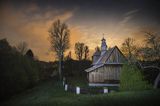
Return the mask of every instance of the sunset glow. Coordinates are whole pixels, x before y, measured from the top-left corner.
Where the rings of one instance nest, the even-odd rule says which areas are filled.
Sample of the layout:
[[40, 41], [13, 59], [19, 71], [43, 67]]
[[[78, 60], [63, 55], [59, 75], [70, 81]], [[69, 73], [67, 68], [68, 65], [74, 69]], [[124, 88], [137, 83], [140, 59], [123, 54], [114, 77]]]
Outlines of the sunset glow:
[[18, 1], [5, 0], [0, 2], [0, 39], [5, 38], [9, 41], [9, 43], [13, 46], [17, 45], [19, 42], [23, 41], [27, 42], [29, 46], [33, 51], [36, 56], [41, 60], [48, 61], [54, 61], [55, 59], [53, 53], [50, 52], [50, 43], [48, 39], [49, 35], [48, 34], [48, 30], [51, 25], [55, 20], [59, 19], [67, 24], [71, 32], [70, 35], [70, 42], [71, 48], [66, 52], [67, 54], [70, 50], [74, 56], [74, 44], [77, 42], [82, 42], [89, 46], [91, 56], [96, 46], [100, 46], [100, 43], [104, 33], [106, 40], [107, 44], [110, 48], [116, 45], [120, 47], [125, 38], [130, 37], [137, 38], [137, 42], [141, 42], [143, 39], [143, 31], [154, 31], [160, 34], [160, 14], [158, 11], [160, 7], [156, 1], [142, 0], [141, 1], [135, 0], [132, 1], [128, 0], [76, 0], [42, 0], [32, 0], [22, 1], [18, 0]]

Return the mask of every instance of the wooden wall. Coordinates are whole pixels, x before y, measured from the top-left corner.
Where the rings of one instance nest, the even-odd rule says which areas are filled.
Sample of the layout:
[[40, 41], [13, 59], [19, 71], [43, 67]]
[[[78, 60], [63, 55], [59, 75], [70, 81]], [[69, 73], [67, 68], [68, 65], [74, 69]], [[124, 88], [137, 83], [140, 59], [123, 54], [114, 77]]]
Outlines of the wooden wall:
[[93, 71], [88, 73], [89, 75], [89, 82], [92, 83], [97, 83], [102, 82], [100, 83], [105, 82], [109, 80], [120, 80], [120, 71], [122, 66], [120, 65], [107, 65], [99, 68], [97, 68], [97, 69]]

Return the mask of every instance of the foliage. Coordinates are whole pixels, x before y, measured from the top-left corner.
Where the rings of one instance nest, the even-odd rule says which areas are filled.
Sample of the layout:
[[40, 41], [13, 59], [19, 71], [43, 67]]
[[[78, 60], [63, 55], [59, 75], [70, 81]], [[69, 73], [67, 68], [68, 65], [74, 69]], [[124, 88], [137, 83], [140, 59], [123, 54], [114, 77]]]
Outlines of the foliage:
[[25, 56], [24, 56], [18, 52], [13, 48], [9, 45], [6, 39], [1, 39], [3, 40], [0, 40], [0, 76], [1, 80], [0, 81], [0, 85], [4, 85], [2, 86], [0, 86], [0, 96], [1, 100], [8, 98], [11, 96], [24, 90], [27, 88], [31, 87], [35, 85], [39, 79], [38, 72], [38, 67], [36, 63], [32, 60]]
[[52, 77], [54, 77], [58, 75], [58, 70], [57, 69], [58, 65], [57, 67], [57, 61], [53, 62], [48, 62], [50, 63], [42, 61], [37, 61], [38, 68], [39, 72], [38, 70], [39, 74], [39, 78], [41, 82], [42, 81], [50, 79]]
[[64, 76], [68, 77], [72, 77], [72, 76], [76, 77], [80, 77], [85, 76], [87, 79], [86, 72], [84, 70], [90, 67], [91, 63], [91, 61], [87, 60], [83, 60], [79, 61], [70, 59], [71, 60], [68, 60], [64, 61], [64, 67], [63, 72], [64, 70], [63, 74], [64, 72]]
[[70, 42], [69, 38], [70, 34], [70, 30], [69, 30], [67, 25], [65, 23], [61, 23], [61, 22], [62, 21], [58, 20], [54, 22], [49, 30], [49, 34], [51, 46], [52, 51], [55, 52], [59, 60], [59, 76], [61, 81], [62, 72], [61, 74], [62, 69], [61, 64], [62, 66], [63, 55], [65, 51], [69, 48], [69, 42]]
[[131, 91], [137, 90], [141, 90], [150, 89], [151, 87], [151, 85], [147, 84], [149, 83], [145, 81], [143, 76], [139, 69], [135, 66], [133, 65], [128, 64], [124, 64], [124, 66], [122, 68], [120, 76], [120, 90], [124, 90], [125, 91], [130, 90], [128, 91], [133, 90]]

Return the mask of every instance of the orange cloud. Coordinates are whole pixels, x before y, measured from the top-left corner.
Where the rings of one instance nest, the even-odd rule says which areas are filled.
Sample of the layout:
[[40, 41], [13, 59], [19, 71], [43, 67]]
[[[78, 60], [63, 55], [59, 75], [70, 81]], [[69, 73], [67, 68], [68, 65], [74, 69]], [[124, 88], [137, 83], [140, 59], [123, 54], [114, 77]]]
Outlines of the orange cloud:
[[[52, 23], [54, 21], [58, 19], [65, 21], [72, 17], [73, 13], [72, 11], [57, 12], [52, 10], [48, 10], [44, 13], [38, 12], [40, 11], [37, 5], [33, 4], [28, 7], [25, 7], [20, 10], [15, 9], [11, 6], [4, 7], [2, 11], [1, 9], [1, 13], [3, 13], [0, 24], [5, 27], [3, 27], [3, 32], [7, 34], [0, 37], [6, 37], [12, 45], [17, 45], [18, 42], [23, 41], [27, 42], [29, 46], [29, 48], [31, 48], [36, 56], [38, 56], [40, 60], [50, 61], [54, 61], [55, 57], [51, 52], [50, 54], [50, 43], [48, 39], [48, 30]], [[31, 16], [29, 16], [27, 15], [31, 12], [37, 12], [37, 13]]]

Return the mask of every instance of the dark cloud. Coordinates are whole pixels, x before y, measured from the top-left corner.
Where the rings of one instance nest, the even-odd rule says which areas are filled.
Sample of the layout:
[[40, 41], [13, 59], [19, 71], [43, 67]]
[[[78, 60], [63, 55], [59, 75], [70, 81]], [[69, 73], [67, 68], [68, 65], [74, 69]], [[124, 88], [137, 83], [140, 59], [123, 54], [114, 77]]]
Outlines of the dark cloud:
[[79, 9], [78, 12], [79, 15], [86, 14], [90, 15], [91, 14], [101, 15], [105, 13], [105, 14], [109, 14], [109, 15], [114, 13], [119, 14], [125, 13], [131, 10], [140, 9], [143, 13], [143, 15], [148, 16], [150, 16], [156, 19], [160, 18], [160, 13], [157, 11], [160, 10], [160, 1], [158, 0], [1, 0], [1, 4], [12, 3], [15, 7], [16, 8], [21, 8], [27, 5], [29, 5], [33, 3], [37, 4], [41, 9], [42, 13], [46, 8], [50, 7], [54, 9], [55, 8], [61, 10], [71, 10], [75, 8], [77, 8]]

